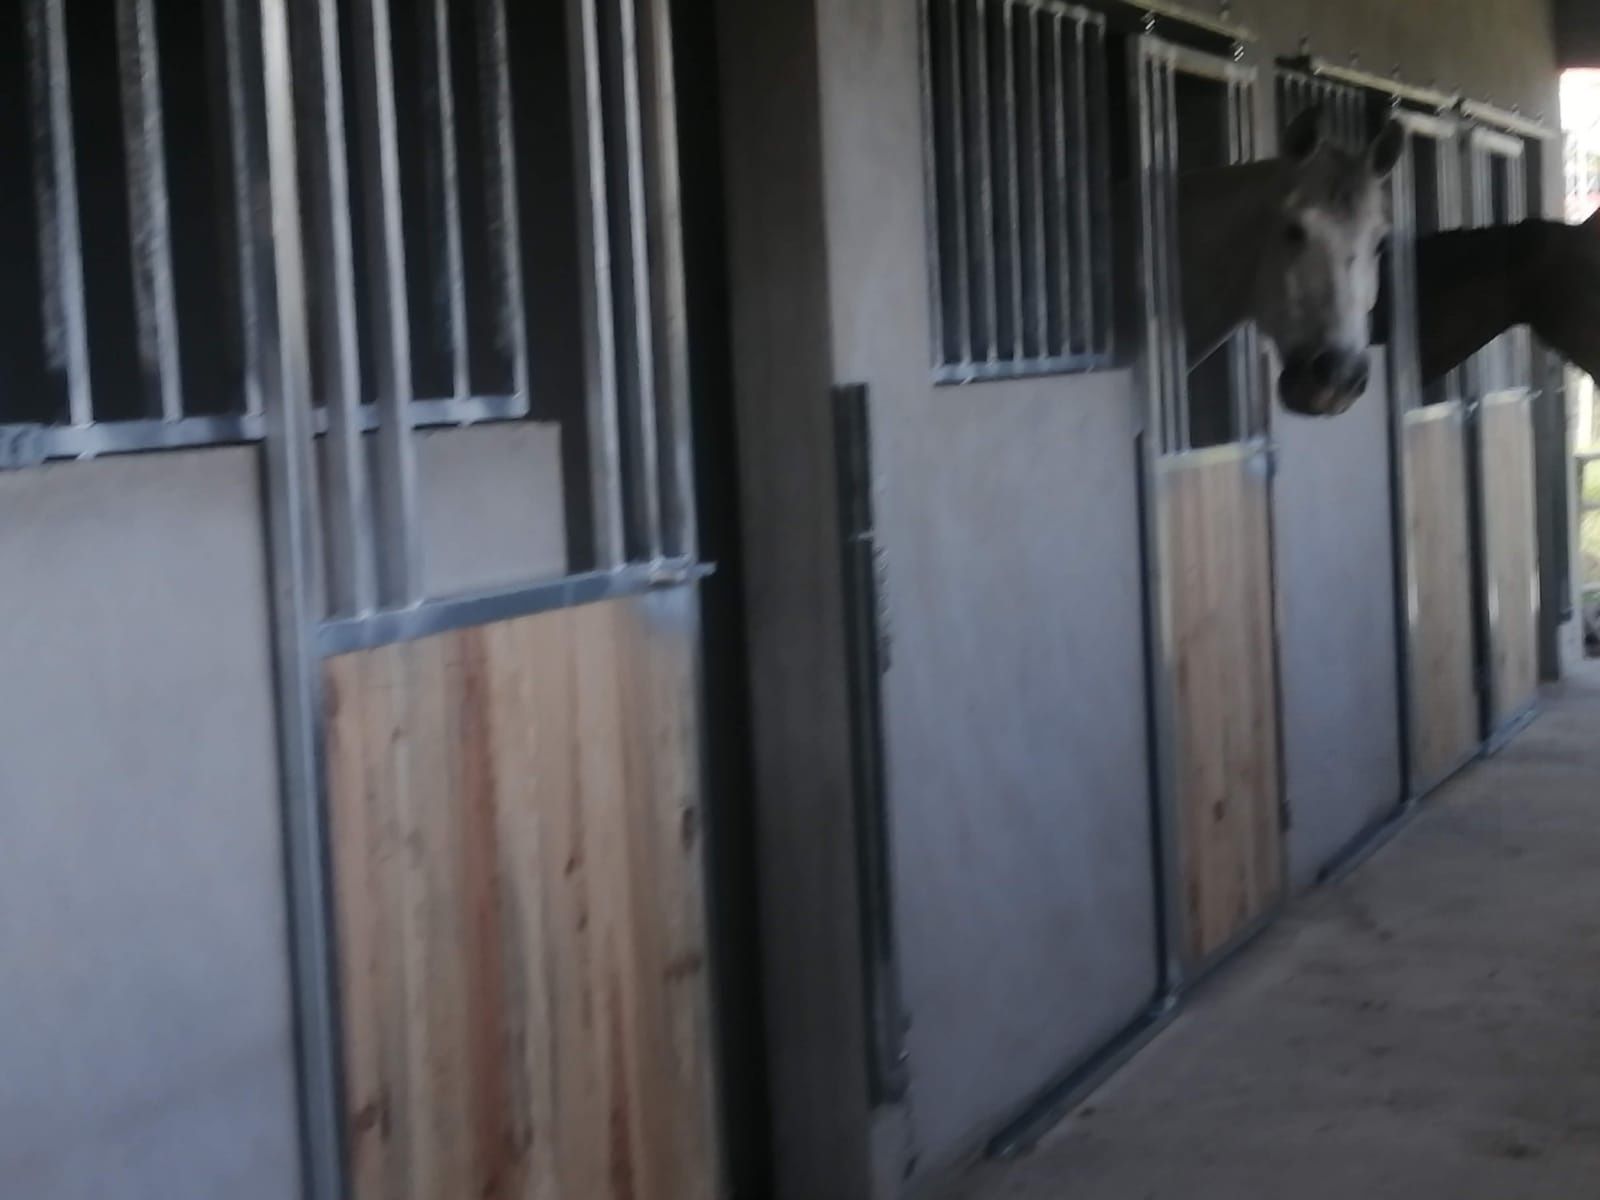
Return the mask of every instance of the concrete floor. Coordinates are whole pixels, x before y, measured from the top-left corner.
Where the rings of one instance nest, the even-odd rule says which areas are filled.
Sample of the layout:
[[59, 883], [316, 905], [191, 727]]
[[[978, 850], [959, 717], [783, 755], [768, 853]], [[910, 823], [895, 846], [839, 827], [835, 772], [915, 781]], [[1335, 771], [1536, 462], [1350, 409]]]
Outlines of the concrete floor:
[[1552, 692], [1542, 717], [1511, 745], [1431, 798], [1411, 826], [1345, 881], [1308, 896], [1255, 946], [1204, 988], [1179, 1020], [1023, 1159], [975, 1167], [939, 1200], [1579, 1200], [1600, 1197], [1600, 673], [1590, 668]]

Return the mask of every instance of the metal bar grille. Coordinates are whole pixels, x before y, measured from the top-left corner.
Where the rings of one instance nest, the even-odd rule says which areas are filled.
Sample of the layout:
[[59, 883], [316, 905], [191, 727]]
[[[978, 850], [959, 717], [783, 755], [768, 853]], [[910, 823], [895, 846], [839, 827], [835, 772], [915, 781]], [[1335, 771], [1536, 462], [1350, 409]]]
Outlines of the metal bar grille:
[[[357, 620], [424, 601], [417, 431], [424, 427], [533, 417], [533, 337], [545, 320], [564, 332], [536, 343], [556, 360], [536, 416], [560, 426], [572, 570], [692, 558], [696, 541], [671, 23], [666, 0], [568, 0], [565, 13], [492, 0], [271, 0], [282, 7], [292, 69], [265, 100], [290, 104], [291, 178], [301, 224], [311, 408], [305, 435], [325, 439], [303, 484], [315, 519], [307, 538], [332, 616]], [[0, 469], [52, 459], [258, 441], [266, 436], [266, 260], [253, 240], [265, 199], [255, 143], [263, 100], [260, 0], [216, 0], [197, 14], [187, 0], [120, 0], [97, 9], [56, 0], [25, 0], [0, 20], [0, 152], [31, 167], [31, 186], [0, 194], [0, 254], [20, 268], [0, 279]], [[1040, 68], [1007, 49], [1028, 42], [1024, 12], [991, 8], [987, 63], [964, 58], [962, 68], [990, 71], [1011, 107], [985, 108], [995, 193], [1006, 205], [990, 209], [991, 262], [1021, 263], [1041, 212], [1026, 184], [1039, 188], [1022, 75]], [[1028, 276], [1018, 272], [991, 301], [1015, 320]], [[997, 358], [1014, 359], [1032, 322], [1016, 324]], [[537, 85], [510, 66], [546, 54]]]
[[1101, 17], [1053, 0], [925, 0], [922, 13], [923, 93], [929, 221], [930, 313], [935, 377], [946, 383], [1091, 369], [1109, 363], [1111, 353], [1109, 157], [1105, 26]]
[[1212, 149], [1224, 161], [1238, 163], [1255, 158], [1260, 151], [1255, 68], [1149, 37], [1134, 39], [1131, 61], [1139, 132], [1140, 260], [1143, 279], [1145, 344], [1142, 357], [1159, 453], [1182, 454], [1198, 447], [1247, 441], [1265, 434], [1269, 415], [1262, 383], [1260, 338], [1252, 326], [1237, 331], [1224, 350], [1222, 380], [1192, 385], [1182, 307], [1178, 174], [1183, 158], [1180, 105], [1180, 79], [1215, 91], [1205, 99], [1205, 113], [1215, 112], [1216, 125], [1203, 132], [1203, 142], [1221, 138]]
[[1332, 142], [1350, 153], [1363, 153], [1369, 139], [1369, 94], [1356, 87], [1294, 69], [1283, 68], [1277, 74], [1277, 107], [1280, 131], [1285, 129], [1306, 110], [1320, 104], [1324, 110], [1327, 135]]
[[[63, 0], [24, 0], [0, 27], [0, 66], [11, 76], [0, 92], [0, 146], [31, 174], [21, 201], [0, 205], [0, 247], [11, 269], [0, 289], [0, 364], [21, 364], [0, 385], [0, 433], [56, 455], [205, 444], [218, 430], [249, 431], [262, 403], [248, 360], [259, 331], [251, 257], [241, 251], [242, 231], [260, 200], [250, 189], [241, 147], [247, 39], [261, 36], [230, 0], [196, 9], [184, 0], [119, 0], [107, 6], [69, 5]], [[397, 0], [396, 21], [426, 41], [431, 121], [400, 140], [398, 202], [413, 224], [405, 227], [408, 340], [420, 347], [416, 324], [444, 330], [449, 344], [448, 387], [419, 389], [413, 354], [411, 392], [431, 406], [414, 420], [456, 424], [529, 412], [529, 363], [504, 0]], [[317, 407], [375, 403], [376, 351], [364, 213], [380, 183], [347, 157], [345, 102], [361, 98], [345, 81], [361, 73], [353, 52], [356, 0], [311, 0], [290, 8], [298, 124], [304, 132], [299, 178], [305, 205]], [[325, 476], [340, 511], [360, 512], [364, 500], [354, 464], [354, 416], [330, 426], [342, 441]], [[363, 587], [334, 581], [343, 603], [359, 608]], [[353, 146], [366, 142], [365, 105], [356, 103]], [[104, 422], [130, 425], [126, 432], [66, 435]], [[356, 563], [363, 557], [334, 547], [333, 563]], [[425, 240], [413, 236], [418, 213], [427, 215]], [[153, 432], [150, 421], [183, 428]], [[355, 326], [341, 329], [354, 303]]]

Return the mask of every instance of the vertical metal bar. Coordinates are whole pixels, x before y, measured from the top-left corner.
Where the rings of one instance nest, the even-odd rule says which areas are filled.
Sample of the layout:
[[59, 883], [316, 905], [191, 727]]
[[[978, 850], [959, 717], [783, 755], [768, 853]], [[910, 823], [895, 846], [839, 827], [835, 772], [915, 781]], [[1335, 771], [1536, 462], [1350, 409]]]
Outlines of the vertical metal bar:
[[1094, 215], [1091, 225], [1090, 262], [1095, 281], [1094, 301], [1091, 315], [1096, 327], [1096, 337], [1091, 349], [1109, 357], [1114, 351], [1115, 310], [1112, 271], [1113, 217], [1111, 211], [1111, 191], [1110, 124], [1105, 29], [1102, 19], [1093, 24], [1093, 41], [1090, 67], [1092, 82], [1089, 99], [1092, 105]]
[[260, 389], [264, 400], [267, 519], [270, 551], [288, 904], [293, 959], [304, 1194], [311, 1200], [336, 1200], [345, 1190], [337, 979], [318, 748], [321, 698], [309, 598], [311, 435], [305, 281], [297, 193], [297, 161], [286, 0], [241, 0], [247, 21], [260, 35], [241, 38], [253, 194], [263, 199], [245, 232], [255, 256], [261, 330]]
[[303, 76], [297, 91], [304, 106], [302, 154], [306, 165], [304, 211], [309, 228], [307, 266], [324, 300], [319, 308], [321, 353], [312, 385], [321, 395], [329, 422], [325, 448], [324, 522], [328, 546], [328, 607], [334, 615], [356, 615], [370, 611], [378, 601], [370, 524], [369, 474], [363, 445], [361, 419], [362, 387], [338, 0], [314, 0], [307, 14], [296, 64]]
[[1090, 167], [1090, 145], [1088, 116], [1089, 84], [1085, 37], [1086, 18], [1079, 14], [1074, 23], [1074, 90], [1076, 153], [1075, 157], [1076, 171], [1073, 192], [1073, 199], [1081, 257], [1077, 279], [1076, 330], [1073, 348], [1083, 354], [1091, 353], [1093, 348], [1093, 311], [1094, 281], [1092, 263], [1096, 252], [1091, 237], [1091, 215], [1092, 197]]
[[1058, 11], [1053, 13], [1052, 48], [1055, 79], [1054, 100], [1054, 127], [1051, 134], [1055, 175], [1056, 216], [1060, 268], [1057, 281], [1059, 338], [1057, 353], [1069, 357], [1073, 348], [1073, 280], [1082, 265], [1074, 251], [1072, 219], [1072, 194], [1068, 168], [1068, 156], [1071, 143], [1068, 121], [1068, 80], [1064, 28], [1066, 18]]
[[993, 191], [993, 159], [991, 143], [991, 112], [988, 63], [987, 0], [971, 0], [972, 34], [968, 44], [972, 75], [977, 90], [970, 107], [976, 153], [975, 192], [973, 202], [979, 227], [975, 232], [976, 267], [978, 276], [979, 301], [983, 330], [974, 354], [990, 364], [997, 358], [997, 286], [995, 256], [995, 225]]
[[[1528, 218], [1527, 186], [1528, 182], [1526, 164], [1522, 156], [1518, 155], [1508, 163], [1508, 222], [1518, 223]], [[1533, 346], [1529, 330], [1525, 325], [1517, 328], [1514, 335], [1516, 355], [1513, 371], [1512, 385], [1531, 388], [1533, 384]]]
[[529, 354], [526, 325], [526, 306], [522, 275], [522, 242], [516, 180], [509, 38], [504, 0], [479, 0], [480, 59], [485, 73], [481, 85], [485, 94], [487, 199], [491, 223], [491, 271], [494, 282], [499, 349], [512, 363], [512, 380], [520, 414], [526, 414], [531, 404]]
[[1181, 315], [1181, 247], [1177, 220], [1178, 202], [1179, 139], [1177, 122], [1176, 65], [1170, 54], [1163, 61], [1161, 75], [1163, 86], [1166, 154], [1163, 164], [1163, 201], [1166, 230], [1165, 252], [1169, 266], [1166, 296], [1165, 340], [1169, 355], [1171, 378], [1178, 409], [1183, 449], [1191, 448], [1192, 437], [1187, 380], [1186, 342]]
[[1153, 336], [1149, 349], [1150, 355], [1159, 362], [1159, 393], [1165, 429], [1164, 453], [1174, 453], [1182, 448], [1168, 342], [1167, 318], [1170, 264], [1166, 223], [1167, 201], [1165, 176], [1166, 142], [1165, 94], [1163, 84], [1164, 63], [1159, 53], [1152, 48], [1147, 59], [1151, 153], [1148, 175], [1149, 179], [1151, 234], [1150, 252], [1154, 278], [1153, 295], [1154, 313]]
[[1036, 5], [1026, 7], [1028, 62], [1028, 74], [1025, 85], [1030, 107], [1029, 114], [1031, 137], [1032, 209], [1031, 252], [1035, 265], [1032, 304], [1035, 327], [1034, 353], [1043, 358], [1050, 355], [1049, 319], [1050, 287], [1046, 174], [1047, 148], [1044, 70], [1042, 65], [1041, 12]]
[[926, 251], [928, 268], [929, 314], [931, 365], [937, 367], [948, 360], [945, 309], [949, 296], [949, 283], [945, 277], [942, 240], [949, 216], [940, 187], [940, 175], [936, 77], [939, 70], [933, 39], [934, 5], [938, 0], [925, 0], [918, 8], [923, 134], [924, 183], [926, 200]]
[[244, 408], [247, 413], [258, 414], [262, 409], [258, 363], [260, 352], [259, 290], [256, 278], [256, 262], [246, 235], [251, 223], [254, 200], [247, 147], [248, 97], [245, 84], [243, 38], [248, 35], [242, 24], [238, 0], [223, 0], [221, 7], [222, 40], [229, 112], [231, 191], [238, 244], [232, 248], [237, 257], [240, 337], [243, 361]]
[[377, 461], [380, 599], [391, 607], [409, 607], [421, 599], [416, 471], [412, 404], [414, 400], [400, 187], [400, 176], [389, 0], [356, 0], [359, 45], [353, 48], [355, 60], [361, 64], [360, 95], [363, 120], [362, 159], [368, 203], [365, 226], [369, 240], [371, 336], [375, 394], [378, 412]]
[[[1463, 203], [1462, 188], [1461, 137], [1454, 133], [1447, 138], [1435, 138], [1435, 186], [1440, 199], [1440, 225], [1442, 229], [1456, 229], [1463, 223], [1462, 210]], [[1456, 401], [1463, 400], [1469, 384], [1470, 365], [1463, 364], [1453, 369], [1447, 377], [1449, 395]], [[1420, 365], [1415, 370], [1420, 379]]]
[[176, 298], [171, 255], [171, 236], [157, 38], [153, 0], [117, 0], [117, 17], [125, 150], [127, 159], [134, 288], [140, 358], [161, 418], [170, 422], [182, 417], [182, 385]]
[[[1419, 194], [1416, 166], [1414, 157], [1407, 162], [1405, 172], [1407, 235], [1406, 253], [1402, 263], [1405, 290], [1404, 297], [1404, 366], [1408, 387], [1408, 395], [1413, 405], [1420, 405], [1424, 400], [1419, 358], [1418, 291], [1415, 257], [1416, 241], [1420, 234], [1417, 217]], [[1450, 175], [1447, 167], [1441, 164], [1446, 155], [1446, 146], [1434, 144], [1434, 178], [1431, 183], [1437, 195], [1443, 196], [1442, 188], [1449, 186]], [[1441, 206], [1453, 208], [1454, 201], [1441, 199]], [[1445, 172], [1445, 180], [1438, 178], [1441, 170]]]
[[[1231, 362], [1230, 379], [1230, 403], [1232, 410], [1232, 440], [1244, 440], [1248, 433], [1248, 420], [1246, 412], [1250, 373], [1247, 360], [1244, 329], [1240, 329], [1230, 340], [1229, 353]], [[1242, 99], [1239, 81], [1230, 78], [1226, 85], [1228, 152], [1230, 164], [1237, 164], [1244, 160]]]
[[445, 332], [449, 347], [453, 394], [457, 399], [471, 396], [470, 360], [460, 186], [455, 87], [449, 19], [449, 0], [431, 0], [424, 18], [424, 43], [431, 57], [431, 78], [428, 82], [430, 128], [423, 133], [434, 153], [434, 172], [428, 186], [433, 189], [443, 237], [433, 248], [438, 257], [436, 267], [444, 295]]
[[1137, 280], [1142, 321], [1140, 352], [1144, 389], [1158, 407], [1147, 415], [1156, 454], [1166, 450], [1165, 417], [1159, 406], [1159, 369], [1156, 355], [1154, 314], [1155, 310], [1154, 241], [1152, 206], [1152, 147], [1148, 58], [1143, 40], [1134, 39], [1128, 55], [1128, 73], [1132, 82], [1130, 99], [1133, 128], [1133, 174], [1137, 199], [1136, 260]]
[[606, 180], [602, 80], [596, 0], [568, 0], [571, 72], [575, 128], [574, 138], [581, 202], [579, 206], [580, 289], [583, 318], [588, 447], [590, 460], [589, 488], [594, 515], [595, 559], [599, 569], [617, 567], [625, 561], [616, 352], [610, 240], [609, 196]]
[[633, 537], [639, 553], [652, 562], [662, 556], [654, 334], [650, 300], [650, 248], [647, 215], [636, 0], [619, 0], [618, 44], [613, 49], [620, 74], [625, 162], [624, 178], [630, 318], [623, 326], [633, 334], [625, 350], [623, 368], [628, 385], [622, 394], [629, 402], [633, 460], [626, 463], [624, 501], [630, 512]]
[[42, 282], [42, 316], [47, 361], [52, 369], [66, 373], [69, 420], [75, 427], [89, 424], [93, 418], [74, 137], [71, 107], [70, 68], [66, 42], [64, 0], [28, 0], [25, 16], [28, 42]]
[[[1263, 382], [1263, 358], [1259, 331], [1253, 322], [1245, 324], [1241, 338], [1243, 408], [1242, 435], [1248, 438], [1266, 435], [1269, 431], [1271, 413]], [[1255, 77], [1241, 77], [1238, 83], [1238, 162], [1249, 162], [1258, 159], [1263, 153], [1261, 138], [1264, 127], [1260, 109], [1261, 98]]]
[[1045, 185], [1045, 68], [1042, 63], [1045, 47], [1040, 36], [1040, 25], [1044, 19], [1037, 5], [1027, 5], [1027, 77], [1022, 84], [1027, 91], [1030, 138], [1030, 167], [1032, 171], [1034, 216], [1029, 234], [1030, 254], [1034, 260], [1034, 294], [1029, 298], [1034, 314], [1034, 353], [1041, 358], [1050, 357], [1050, 236], [1048, 232], [1048, 189]]
[[663, 554], [672, 558], [692, 557], [698, 553], [689, 393], [688, 324], [681, 222], [681, 192], [676, 120], [677, 109], [672, 31], [668, 0], [641, 0], [639, 41], [644, 82], [647, 178], [651, 248], [650, 294], [655, 315], [656, 402], [659, 415], [660, 493]]
[[1170, 152], [1168, 141], [1168, 62], [1163, 54], [1151, 56], [1152, 118], [1155, 123], [1153, 185], [1157, 237], [1154, 250], [1158, 277], [1157, 302], [1158, 309], [1156, 353], [1161, 356], [1164, 403], [1168, 406], [1171, 429], [1170, 452], [1179, 452], [1187, 448], [1188, 439], [1186, 417], [1181, 404], [1172, 351], [1171, 308], [1176, 263], [1171, 252], [1172, 234], [1170, 226], [1172, 216], [1169, 172]]
[[958, 351], [960, 362], [965, 365], [972, 363], [974, 351], [972, 309], [972, 268], [969, 245], [969, 214], [966, 143], [967, 137], [965, 89], [963, 85], [961, 0], [947, 0], [948, 34], [946, 41], [950, 104], [947, 115], [952, 151], [952, 184], [950, 197], [955, 209], [950, 218], [956, 246], [955, 291]]
[[1136, 58], [1139, 98], [1140, 167], [1142, 206], [1141, 266], [1145, 308], [1145, 334], [1142, 356], [1146, 366], [1157, 431], [1157, 454], [1171, 453], [1176, 447], [1176, 427], [1167, 377], [1167, 362], [1163, 345], [1164, 242], [1162, 233], [1160, 164], [1161, 150], [1159, 105], [1160, 99], [1156, 83], [1157, 63], [1147, 44], [1141, 42]]
[[1006, 215], [1006, 251], [1008, 258], [1008, 286], [1011, 315], [1011, 345], [1006, 353], [1014, 362], [1025, 358], [1024, 339], [1021, 215], [1021, 178], [1018, 140], [1019, 101], [1013, 18], [1014, 0], [1001, 0], [1001, 27], [1005, 43], [1001, 53], [1004, 70], [1002, 117], [1005, 125]]

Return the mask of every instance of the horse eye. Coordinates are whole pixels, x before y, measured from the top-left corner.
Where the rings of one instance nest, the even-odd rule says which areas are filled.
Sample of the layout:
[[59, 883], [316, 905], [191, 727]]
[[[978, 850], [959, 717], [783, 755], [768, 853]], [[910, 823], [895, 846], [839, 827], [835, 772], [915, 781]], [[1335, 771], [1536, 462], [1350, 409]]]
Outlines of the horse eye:
[[1307, 243], [1308, 235], [1303, 224], [1291, 221], [1284, 227], [1284, 238], [1289, 246], [1297, 249], [1302, 247]]

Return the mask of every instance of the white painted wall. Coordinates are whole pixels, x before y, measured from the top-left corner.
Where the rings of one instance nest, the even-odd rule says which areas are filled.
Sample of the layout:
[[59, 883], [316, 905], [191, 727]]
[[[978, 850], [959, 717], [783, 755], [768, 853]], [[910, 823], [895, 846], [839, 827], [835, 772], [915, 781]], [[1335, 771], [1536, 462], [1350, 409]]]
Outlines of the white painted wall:
[[424, 552], [424, 585], [430, 597], [508, 585], [564, 574], [567, 568], [559, 426], [526, 422], [424, 432], [417, 439], [419, 506]]
[[288, 1200], [298, 1194], [290, 1006], [265, 560], [255, 450], [239, 448], [67, 464], [0, 476], [0, 1195], [19, 1200]]

